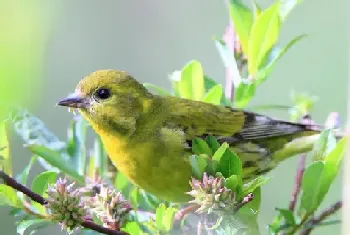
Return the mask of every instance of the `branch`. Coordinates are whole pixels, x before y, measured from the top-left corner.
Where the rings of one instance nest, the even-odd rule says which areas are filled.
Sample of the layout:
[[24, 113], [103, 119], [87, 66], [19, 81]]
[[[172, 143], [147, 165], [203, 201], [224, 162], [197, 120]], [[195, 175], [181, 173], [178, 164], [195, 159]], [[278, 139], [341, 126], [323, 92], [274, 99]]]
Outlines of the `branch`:
[[234, 210], [234, 213], [237, 213], [239, 210], [240, 209], [246, 204], [250, 202], [254, 199], [254, 194], [252, 193], [247, 194], [245, 197], [244, 197], [240, 203], [238, 203]]
[[[3, 171], [0, 171], [0, 179], [2, 179], [6, 185], [10, 186], [11, 187], [16, 190], [21, 192], [30, 198], [34, 201], [39, 203], [39, 204], [43, 205], [47, 204], [47, 201], [41, 196], [37, 194], [32, 191], [27, 187], [19, 183], [14, 179], [8, 175]], [[121, 231], [112, 230], [108, 228], [103, 227], [90, 221], [86, 220], [81, 223], [81, 225], [85, 228], [90, 229], [106, 235], [125, 235], [127, 234]]]
[[319, 224], [327, 218], [335, 213], [341, 208], [343, 204], [342, 201], [338, 201], [330, 206], [330, 207], [326, 209], [318, 216], [309, 220], [306, 224], [306, 228], [305, 229], [301, 231], [300, 235], [309, 235], [312, 230], [315, 226]]
[[182, 220], [184, 216], [198, 209], [199, 207], [200, 209], [200, 205], [196, 204], [192, 205], [191, 205], [182, 209], [177, 212], [175, 216], [175, 220], [178, 221]]

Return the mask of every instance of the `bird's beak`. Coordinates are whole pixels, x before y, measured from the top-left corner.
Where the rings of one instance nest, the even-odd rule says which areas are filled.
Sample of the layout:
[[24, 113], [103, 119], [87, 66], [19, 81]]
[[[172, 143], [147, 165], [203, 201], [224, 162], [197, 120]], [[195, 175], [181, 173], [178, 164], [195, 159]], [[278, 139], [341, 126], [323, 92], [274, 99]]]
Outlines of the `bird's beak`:
[[84, 97], [81, 97], [80, 95], [73, 93], [66, 98], [58, 102], [57, 105], [62, 106], [64, 106], [74, 108], [87, 108], [90, 104], [89, 99]]

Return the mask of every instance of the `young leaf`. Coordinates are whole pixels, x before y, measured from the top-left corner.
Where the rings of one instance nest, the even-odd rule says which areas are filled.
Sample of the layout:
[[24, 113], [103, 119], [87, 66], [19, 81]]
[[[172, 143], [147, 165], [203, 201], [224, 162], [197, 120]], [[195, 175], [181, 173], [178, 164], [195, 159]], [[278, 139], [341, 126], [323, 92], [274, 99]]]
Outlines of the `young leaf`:
[[162, 88], [153, 84], [148, 83], [144, 83], [143, 86], [144, 86], [148, 89], [153, 89], [158, 95], [165, 96], [171, 96], [171, 94], [169, 92]]
[[344, 154], [345, 148], [346, 139], [344, 138], [338, 142], [336, 146], [324, 159], [324, 161], [317, 161], [312, 163], [305, 171], [302, 180], [302, 188], [303, 192], [301, 198], [301, 203], [300, 208], [302, 212], [311, 213], [315, 211], [318, 207], [326, 195], [338, 172], [341, 160]]
[[212, 160], [213, 160], [219, 163], [222, 157], [225, 152], [229, 147], [229, 146], [226, 142], [224, 143], [220, 146], [220, 147], [214, 154], [212, 158]]
[[233, 152], [229, 149], [226, 149], [219, 162], [218, 168], [218, 172], [221, 172], [225, 178], [229, 178], [232, 175], [238, 175], [236, 176], [240, 179], [242, 176], [242, 163], [239, 157]]
[[10, 153], [10, 149], [7, 134], [7, 122], [1, 121], [0, 124], [0, 147], [2, 147], [0, 154], [2, 159], [0, 159], [0, 167], [2, 167], [2, 170], [9, 175], [12, 176], [12, 167]]
[[141, 228], [137, 222], [131, 221], [133, 222], [127, 222], [124, 228], [122, 228], [122, 231], [126, 232], [131, 235], [144, 235], [145, 233], [144, 234]]
[[262, 61], [266, 54], [273, 46], [277, 41], [279, 33], [279, 2], [277, 1], [259, 15], [255, 22], [253, 23], [249, 40], [249, 46], [248, 59], [248, 68], [249, 74], [254, 76], [258, 71], [262, 62]]
[[278, 210], [280, 214], [284, 219], [288, 225], [292, 226], [296, 225], [296, 222], [293, 212], [288, 209], [276, 208], [277, 212]]
[[16, 208], [23, 208], [23, 204], [18, 197], [16, 192], [12, 187], [2, 184], [0, 184], [0, 205], [9, 205]]
[[225, 187], [232, 190], [234, 192], [235, 192], [238, 185], [238, 179], [237, 175], [231, 175], [230, 177], [225, 179]]
[[163, 225], [163, 219], [166, 209], [166, 208], [165, 204], [161, 204], [156, 210], [156, 220], [155, 218], [156, 225], [159, 230], [165, 230], [165, 227]]
[[199, 138], [196, 138], [192, 140], [192, 151], [193, 153], [198, 155], [203, 154], [205, 154], [209, 156], [212, 156], [212, 151], [209, 147], [207, 143], [203, 140]]
[[195, 155], [191, 155], [189, 159], [190, 164], [192, 169], [192, 173], [194, 177], [198, 179], [202, 179], [203, 174], [205, 169], [207, 165], [207, 163], [206, 159], [201, 156]]
[[205, 140], [208, 145], [211, 149], [214, 154], [220, 147], [220, 145], [217, 140], [214, 136], [208, 135]]
[[255, 93], [256, 88], [256, 84], [249, 81], [244, 81], [242, 80], [237, 87], [235, 93], [235, 106], [238, 108], [242, 108], [246, 106], [253, 97]]
[[56, 167], [66, 174], [73, 178], [78, 182], [82, 184], [84, 184], [85, 180], [84, 176], [78, 174], [78, 172], [64, 161], [61, 159], [61, 155], [59, 153], [40, 145], [30, 145], [26, 147], [33, 153], [41, 157], [46, 160], [49, 164], [55, 167]]
[[199, 62], [194, 60], [194, 61], [189, 62], [182, 70], [181, 75], [181, 79], [178, 83], [178, 85], [179, 95], [184, 98], [196, 100], [200, 100], [203, 98], [204, 92], [204, 78], [202, 66]]
[[248, 182], [243, 185], [243, 190], [242, 194], [245, 195], [252, 192], [257, 188], [265, 184], [270, 178], [266, 176], [258, 176], [258, 177]]
[[222, 97], [223, 91], [222, 86], [223, 85], [219, 84], [210, 89], [203, 99], [204, 102], [211, 103], [217, 105], [219, 105]]
[[304, 34], [296, 37], [290, 41], [282, 48], [275, 47], [272, 49], [274, 52], [275, 57], [274, 55], [272, 58], [270, 58], [268, 63], [262, 68], [260, 68], [258, 72], [254, 78], [257, 83], [257, 85], [261, 84], [262, 82], [266, 80], [266, 79], [270, 74], [273, 68], [273, 67], [276, 63], [291, 47], [302, 39], [308, 35]]
[[242, 49], [245, 55], [248, 55], [248, 51], [250, 50], [248, 43], [248, 41], [252, 26], [253, 22], [253, 14], [250, 9], [243, 4], [240, 0], [231, 0], [230, 3], [229, 9], [231, 20], [233, 23], [235, 27], [235, 31], [237, 34], [239, 38], [240, 42], [242, 46]]
[[31, 190], [36, 193], [42, 196], [45, 194], [49, 184], [54, 184], [58, 175], [57, 172], [51, 171], [47, 171], [41, 173], [34, 178], [31, 186]]
[[172, 229], [174, 222], [175, 213], [177, 212], [177, 209], [172, 207], [168, 207], [165, 212], [164, 214], [163, 221], [163, 226], [164, 226], [166, 231], [170, 231]]

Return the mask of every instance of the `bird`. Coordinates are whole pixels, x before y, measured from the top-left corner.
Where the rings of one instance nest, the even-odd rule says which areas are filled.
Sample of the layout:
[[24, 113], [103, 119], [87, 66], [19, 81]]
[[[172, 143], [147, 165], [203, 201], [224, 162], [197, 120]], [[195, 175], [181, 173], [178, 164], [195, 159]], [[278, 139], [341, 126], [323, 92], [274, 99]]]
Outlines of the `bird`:
[[91, 73], [83, 78], [76, 87], [74, 92], [58, 102], [57, 105], [77, 109], [101, 138], [109, 158], [116, 168], [138, 187], [164, 200], [175, 202], [183, 202], [188, 201], [190, 188], [189, 182], [192, 176], [192, 172], [188, 157], [192, 156], [191, 145], [193, 138], [205, 138], [209, 135], [214, 136], [220, 144], [227, 142], [231, 148], [241, 159], [243, 168], [243, 181], [248, 180], [271, 171], [282, 161], [298, 154], [310, 151], [318, 137], [321, 130], [317, 126], [304, 123], [298, 123], [281, 120], [249, 111], [171, 96], [160, 96], [152, 93], [125, 70], [103, 69]]

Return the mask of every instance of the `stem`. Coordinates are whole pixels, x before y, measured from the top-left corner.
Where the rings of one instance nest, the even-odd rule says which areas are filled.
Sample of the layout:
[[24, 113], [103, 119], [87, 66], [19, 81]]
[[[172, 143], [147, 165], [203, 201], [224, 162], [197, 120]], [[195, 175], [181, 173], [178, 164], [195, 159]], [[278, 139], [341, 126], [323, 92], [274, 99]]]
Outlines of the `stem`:
[[200, 205], [196, 204], [192, 205], [191, 205], [182, 209], [177, 212], [175, 216], [175, 220], [178, 221], [182, 220], [184, 216], [198, 209], [199, 207], [200, 209]]
[[[2, 179], [6, 185], [10, 186], [16, 190], [21, 192], [30, 198], [34, 201], [38, 202], [39, 204], [43, 205], [47, 204], [47, 201], [41, 196], [31, 191], [30, 189], [23, 185], [19, 183], [14, 179], [8, 175], [3, 171], [0, 171], [0, 179]], [[101, 226], [90, 221], [86, 220], [81, 223], [81, 227], [87, 228], [98, 232], [103, 234], [112, 235], [125, 235], [127, 234], [121, 231], [112, 230]]]
[[234, 210], [234, 213], [237, 213], [239, 210], [240, 209], [246, 204], [250, 202], [254, 199], [254, 197], [253, 193], [250, 193], [248, 194], [244, 197], [240, 203], [238, 203]]
[[335, 213], [341, 208], [343, 204], [342, 201], [338, 201], [330, 206], [330, 207], [326, 209], [318, 216], [309, 220], [306, 224], [306, 228], [305, 229], [301, 231], [300, 235], [309, 235], [314, 227], [319, 224], [327, 218]]
[[289, 206], [289, 210], [293, 212], [294, 211], [298, 195], [299, 195], [301, 188], [302, 177], [305, 169], [306, 154], [302, 154], [299, 160], [297, 171], [295, 178], [295, 181], [293, 190]]

